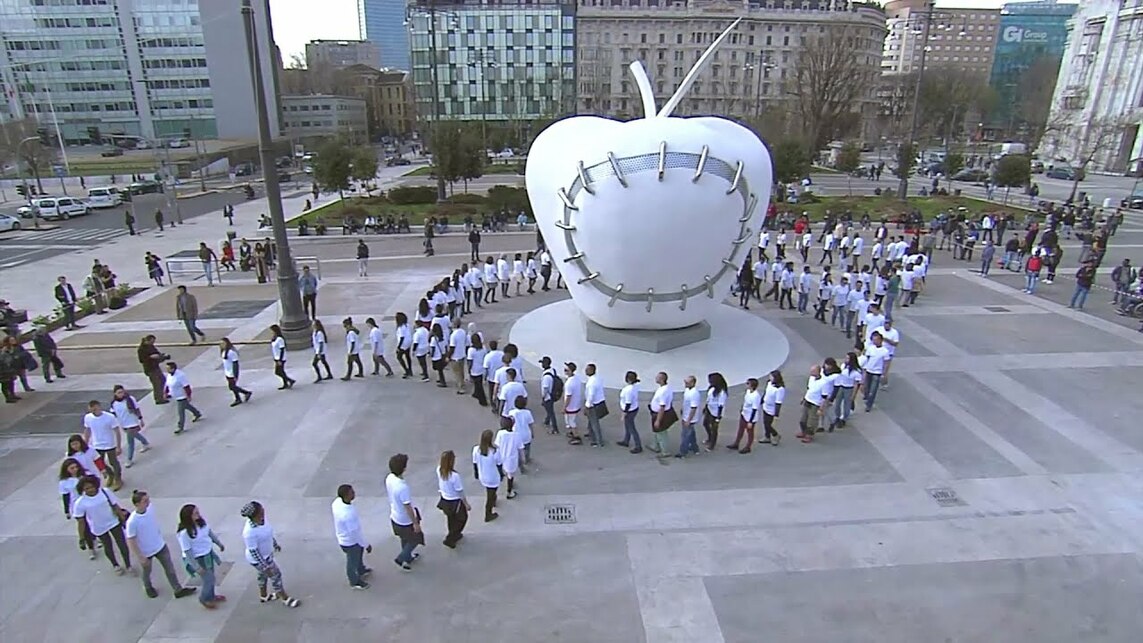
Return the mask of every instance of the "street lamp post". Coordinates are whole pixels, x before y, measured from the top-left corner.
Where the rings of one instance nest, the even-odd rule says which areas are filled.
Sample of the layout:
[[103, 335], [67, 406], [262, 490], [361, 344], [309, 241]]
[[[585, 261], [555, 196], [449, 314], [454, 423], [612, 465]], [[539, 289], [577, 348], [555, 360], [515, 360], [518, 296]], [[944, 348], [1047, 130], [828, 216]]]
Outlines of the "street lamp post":
[[[264, 183], [274, 238], [277, 248], [278, 265], [277, 276], [279, 298], [282, 314], [279, 324], [281, 328], [289, 349], [300, 349], [306, 346], [310, 335], [310, 322], [303, 310], [296, 269], [290, 250], [277, 173], [269, 170], [264, 177]], [[243, 0], [241, 10], [245, 28], [246, 43], [253, 82], [254, 100], [257, 111], [259, 134], [259, 151], [263, 168], [274, 168], [274, 153], [267, 106], [253, 11], [251, 0]]]
[[486, 69], [496, 67], [496, 61], [491, 59], [484, 50], [477, 50], [474, 55], [474, 60], [468, 62], [468, 66], [478, 70], [480, 76], [482, 143], [484, 150], [488, 150], [487, 132], [486, 128], [488, 109], [488, 88], [486, 74]]

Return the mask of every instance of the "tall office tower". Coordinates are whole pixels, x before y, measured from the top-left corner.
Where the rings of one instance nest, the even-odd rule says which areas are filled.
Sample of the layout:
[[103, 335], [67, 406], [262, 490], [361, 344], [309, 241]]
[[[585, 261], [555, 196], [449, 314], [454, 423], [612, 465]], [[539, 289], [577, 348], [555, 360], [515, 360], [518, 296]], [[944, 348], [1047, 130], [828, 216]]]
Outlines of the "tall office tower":
[[410, 70], [410, 46], [409, 33], [405, 23], [407, 0], [358, 0], [359, 27], [361, 39], [370, 41], [376, 45], [380, 52], [380, 65], [387, 68], [405, 70]]

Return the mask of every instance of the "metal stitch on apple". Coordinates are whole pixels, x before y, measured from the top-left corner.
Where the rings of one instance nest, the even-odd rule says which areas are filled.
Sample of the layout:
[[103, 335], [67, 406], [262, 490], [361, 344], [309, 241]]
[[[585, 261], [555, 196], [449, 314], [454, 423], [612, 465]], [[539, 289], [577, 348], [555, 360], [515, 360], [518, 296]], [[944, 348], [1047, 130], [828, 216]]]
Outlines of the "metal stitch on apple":
[[[688, 168], [696, 156], [690, 153], [648, 154], [632, 157], [616, 158], [613, 153], [608, 153], [608, 161], [586, 168], [581, 174], [577, 165], [577, 175], [569, 189], [563, 192], [574, 207], [574, 200], [581, 188], [593, 194], [585, 188], [597, 172], [607, 176], [615, 176], [626, 187], [625, 170], [638, 172], [651, 169], [644, 161], [663, 159], [663, 164], [672, 168]], [[730, 270], [738, 270], [734, 260], [744, 240], [750, 238], [753, 232], [743, 224], [750, 219], [757, 204], [757, 198], [742, 179], [743, 164], [739, 161], [734, 168], [735, 179], [729, 177], [731, 166], [715, 157], [716, 167], [715, 175], [738, 184], [726, 194], [738, 191], [744, 199], [744, 215], [739, 219], [742, 241], [732, 242], [729, 257], [723, 259], [724, 266], [713, 279], [708, 275], [704, 276], [709, 298], [714, 298], [714, 283]], [[613, 306], [615, 300], [633, 301], [633, 295], [624, 295], [620, 289], [610, 287], [598, 280], [600, 273], [590, 271], [583, 259], [585, 253], [577, 250], [572, 233], [576, 228], [568, 223], [572, 212], [579, 208], [564, 208], [564, 221], [557, 220], [556, 225], [565, 231], [565, 242], [573, 254], [563, 261], [569, 263], [574, 261], [585, 275], [578, 283], [591, 282], [598, 291], [610, 297], [609, 306]], [[687, 292], [659, 294], [648, 293], [649, 301], [669, 301], [686, 299]], [[705, 145], [696, 165], [705, 165], [709, 154], [709, 147]]]
[[647, 291], [647, 301], [646, 310], [648, 313], [652, 311], [652, 309], [654, 302], [654, 289], [650, 287]]
[[583, 162], [582, 160], [578, 162], [578, 167], [577, 167], [580, 180], [584, 190], [593, 195], [595, 193], [588, 180]]
[[686, 284], [682, 284], [682, 289], [681, 287], [682, 294], [682, 298], [680, 304], [680, 310], [685, 311], [686, 309], [686, 305], [689, 294], [688, 289]]
[[701, 151], [697, 167], [694, 175], [691, 182], [697, 182], [703, 173], [709, 152], [709, 146], [704, 145]]
[[610, 298], [608, 304], [609, 307], [613, 307], [619, 295], [623, 289], [623, 283], [619, 283], [615, 288], [615, 291]]
[[666, 141], [661, 141], [659, 148], [658, 173], [658, 180], [662, 181], [665, 174], [665, 170], [667, 146]]
[[564, 188], [560, 188], [557, 192], [559, 197], [564, 204], [565, 208], [572, 210], [580, 210], [569, 198], [568, 194]]

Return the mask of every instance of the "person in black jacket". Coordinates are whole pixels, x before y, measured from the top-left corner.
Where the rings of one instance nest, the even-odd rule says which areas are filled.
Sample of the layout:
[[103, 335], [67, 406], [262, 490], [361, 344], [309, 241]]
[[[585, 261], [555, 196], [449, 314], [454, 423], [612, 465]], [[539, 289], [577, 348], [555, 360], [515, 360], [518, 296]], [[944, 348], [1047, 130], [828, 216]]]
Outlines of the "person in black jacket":
[[75, 291], [72, 285], [68, 283], [66, 277], [60, 276], [57, 280], [58, 282], [54, 289], [54, 294], [55, 298], [60, 304], [63, 314], [66, 326], [66, 330], [74, 330], [80, 328], [75, 322], [75, 309], [78, 299]]
[[169, 404], [165, 391], [165, 377], [162, 372], [162, 364], [170, 359], [169, 355], [163, 354], [155, 345], [156, 336], [147, 334], [141, 341], [137, 351], [137, 358], [152, 385], [154, 404]]
[[67, 378], [63, 373], [64, 364], [58, 356], [58, 346], [45, 327], [37, 327], [34, 331], [32, 340], [35, 352], [39, 359], [45, 381], [49, 383], [53, 381], [51, 375], [53, 369], [56, 377], [62, 379]]

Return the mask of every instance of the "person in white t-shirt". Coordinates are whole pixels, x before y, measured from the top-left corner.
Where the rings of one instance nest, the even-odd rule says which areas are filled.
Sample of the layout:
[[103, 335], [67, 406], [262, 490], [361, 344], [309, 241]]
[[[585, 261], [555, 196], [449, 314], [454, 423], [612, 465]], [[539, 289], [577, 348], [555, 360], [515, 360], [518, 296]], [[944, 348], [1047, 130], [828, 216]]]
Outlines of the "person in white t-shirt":
[[875, 401], [887, 361], [890, 356], [888, 347], [884, 345], [883, 337], [879, 331], [875, 330], [871, 333], [871, 340], [866, 344], [863, 354], [859, 359], [859, 363], [862, 367], [864, 373], [861, 388], [866, 412], [870, 412]]
[[681, 459], [687, 457], [690, 453], [699, 454], [696, 433], [696, 426], [702, 414], [702, 394], [697, 388], [697, 380], [693, 375], [689, 375], [684, 378], [684, 388], [680, 416], [680, 422], [682, 429], [679, 450], [675, 457]]
[[339, 546], [346, 556], [346, 574], [352, 589], [367, 589], [370, 584], [364, 578], [373, 571], [364, 565], [364, 554], [372, 552], [372, 548], [364, 536], [356, 506], [352, 504], [356, 496], [354, 488], [348, 484], [340, 484], [337, 490], [337, 497], [332, 501], [331, 508], [334, 523], [335, 535]]
[[602, 435], [601, 418], [608, 413], [606, 405], [604, 387], [602, 379], [597, 372], [597, 368], [594, 363], [590, 363], [584, 368], [587, 379], [585, 383], [585, 414], [587, 421], [591, 447], [601, 447], [605, 445]]
[[286, 593], [281, 572], [274, 555], [282, 550], [276, 540], [272, 526], [266, 522], [264, 507], [258, 501], [252, 501], [245, 504], [240, 510], [240, 515], [246, 519], [242, 532], [245, 549], [245, 559], [257, 572], [260, 601], [265, 602], [275, 599], [292, 608], [300, 605], [300, 601]]
[[463, 530], [466, 525], [471, 506], [466, 496], [460, 474], [455, 470], [456, 460], [455, 452], [447, 450], [441, 454], [437, 471], [440, 500], [437, 506], [446, 517], [447, 531], [443, 544], [451, 549], [455, 549], [457, 544], [463, 537]]
[[188, 410], [193, 416], [192, 422], [199, 422], [204, 416], [191, 402], [192, 391], [189, 380], [183, 371], [172, 361], [168, 361], [166, 365], [167, 371], [164, 388], [167, 396], [175, 401], [177, 412], [177, 427], [174, 433], [178, 434], [184, 431], [185, 423], [185, 417]]
[[573, 362], [566, 362], [565, 367], [564, 396], [564, 407], [563, 411], [569, 444], [576, 445], [582, 444], [582, 438], [577, 431], [577, 419], [584, 406], [585, 396], [585, 383], [583, 378], [576, 373], [577, 365]]
[[481, 434], [479, 442], [473, 449], [472, 456], [474, 477], [479, 481], [486, 491], [485, 510], [485, 522], [490, 522], [498, 518], [498, 514], [494, 510], [496, 506], [498, 488], [502, 477], [502, 457], [494, 442], [494, 435], [492, 431], [486, 429]]
[[195, 505], [187, 504], [180, 508], [176, 538], [180, 546], [183, 561], [189, 570], [193, 569], [200, 579], [199, 601], [206, 609], [215, 609], [218, 602], [224, 602], [227, 597], [215, 593], [215, 583], [216, 569], [222, 562], [214, 551], [216, 545], [220, 551], [225, 551], [225, 547], [211, 529]]
[[[220, 356], [224, 375], [227, 381], [228, 388], [234, 396], [234, 400], [230, 406], [236, 406], [250, 400], [252, 392], [239, 386], [238, 382], [240, 374], [240, 354], [229, 338], [225, 337], [219, 341]], [[129, 452], [131, 451], [129, 443]]]
[[484, 362], [488, 351], [484, 346], [482, 336], [476, 332], [468, 336], [469, 346], [466, 352], [466, 358], [473, 389], [472, 395], [482, 407], [488, 407], [489, 403], [485, 393], [485, 386], [484, 381], [486, 374]]
[[466, 363], [468, 344], [467, 332], [459, 326], [451, 331], [448, 338], [448, 347], [451, 369], [456, 380], [457, 386], [456, 395], [465, 395]]
[[883, 326], [886, 320], [885, 316], [881, 311], [881, 306], [875, 303], [871, 303], [868, 308], [862, 330], [864, 344], [868, 345], [875, 330]]
[[[755, 427], [760, 416], [761, 396], [758, 390], [759, 381], [755, 378], [749, 378], [746, 382], [746, 388], [735, 441], [725, 447], [743, 454], [750, 453], [755, 437]], [[745, 444], [742, 443], [745, 436]]]
[[514, 408], [509, 412], [509, 417], [512, 422], [512, 428], [523, 450], [523, 460], [520, 466], [522, 472], [527, 473], [526, 465], [531, 464], [531, 445], [533, 441], [532, 427], [534, 423], [534, 417], [532, 413], [527, 407], [527, 397], [517, 397], [514, 404]]
[[704, 407], [702, 411], [704, 428], [706, 433], [706, 439], [703, 446], [708, 452], [713, 450], [717, 444], [720, 426], [728, 399], [728, 385], [723, 375], [718, 372], [708, 373], [708, 387], [706, 391]]
[[879, 333], [883, 339], [883, 343], [887, 350], [888, 354], [884, 361], [884, 369], [880, 383], [880, 388], [888, 389], [889, 385], [889, 375], [893, 358], [900, 340], [900, 334], [893, 323], [892, 319], [885, 319], [882, 325], [872, 331]]
[[619, 406], [623, 417], [625, 433], [622, 441], [616, 444], [625, 447], [629, 447], [632, 454], [642, 453], [641, 439], [635, 421], [638, 412], [639, 394], [638, 387], [639, 379], [635, 371], [627, 371], [625, 375], [625, 385], [619, 393]]
[[128, 468], [132, 467], [135, 453], [135, 442], [141, 443], [143, 452], [150, 451], [150, 442], [141, 434], [144, 427], [142, 412], [137, 400], [121, 385], [116, 385], [113, 390], [113, 396], [109, 406], [110, 413], [115, 416], [122, 431], [127, 435], [127, 460], [124, 467]]
[[822, 374], [820, 365], [815, 364], [811, 367], [806, 392], [801, 402], [802, 410], [799, 423], [800, 433], [796, 436], [804, 443], [813, 442], [813, 436], [817, 429], [820, 418], [825, 413], [823, 390], [828, 383]]
[[112, 490], [118, 490], [122, 485], [122, 467], [117, 456], [122, 453], [122, 434], [120, 424], [113, 414], [104, 412], [99, 401], [92, 399], [89, 403], [89, 411], [83, 418], [83, 436], [85, 440], [102, 458], [105, 465], [108, 484]]
[[769, 380], [761, 396], [761, 409], [764, 428], [764, 438], [758, 442], [778, 446], [782, 436], [773, 428], [773, 422], [779, 417], [781, 407], [784, 401], [786, 391], [782, 375], [779, 370], [774, 370], [769, 375]]
[[664, 372], [658, 372], [655, 378], [657, 386], [649, 405], [652, 433], [652, 443], [651, 450], [655, 452], [659, 458], [666, 458], [670, 456], [668, 448], [668, 431], [673, 422], [673, 402], [673, 391], [668, 382], [668, 375]]
[[527, 392], [525, 387], [519, 380], [516, 370], [506, 364], [503, 368], [503, 383], [497, 386], [497, 395], [499, 406], [500, 424], [501, 428], [511, 425], [510, 413], [516, 406], [517, 398], [527, 398]]
[[395, 317], [396, 353], [398, 364], [403, 369], [402, 379], [409, 379], [413, 377], [411, 349], [413, 344], [413, 332], [410, 326], [407, 315], [403, 312], [396, 312]]
[[513, 430], [513, 425], [509, 424], [508, 426], [499, 430], [495, 435], [494, 444], [500, 456], [501, 467], [507, 482], [507, 499], [513, 499], [517, 496], [514, 480], [520, 469], [520, 465], [523, 455], [523, 445]]
[[492, 256], [488, 256], [483, 266], [483, 272], [485, 287], [484, 304], [497, 303], [498, 272], [495, 260]]
[[[332, 373], [327, 360], [327, 352], [328, 336], [321, 321], [316, 319], [312, 323], [313, 330], [311, 336], [312, 345], [314, 353], [311, 365], [317, 377], [314, 383], [319, 383], [326, 379], [331, 380], [333, 379]], [[325, 366], [326, 375], [323, 378], [319, 365]]]
[[501, 296], [506, 299], [511, 297], [508, 292], [511, 279], [511, 270], [510, 265], [505, 254], [501, 254], [496, 263], [496, 275], [501, 291]]
[[401, 551], [393, 561], [404, 571], [412, 571], [411, 563], [420, 557], [414, 550], [417, 546], [425, 544], [419, 511], [413, 504], [409, 487], [404, 478], [408, 463], [408, 456], [400, 452], [390, 457], [388, 464], [390, 473], [385, 480], [385, 487], [390, 507], [390, 519], [394, 533], [401, 541]]
[[416, 359], [422, 373], [421, 378], [421, 382], [426, 382], [431, 381], [428, 372], [428, 358], [430, 347], [430, 336], [428, 328], [418, 325], [412, 334], [411, 343], [412, 354]]
[[126, 570], [134, 574], [122, 522], [122, 515], [125, 511], [120, 505], [117, 497], [109, 489], [101, 488], [99, 478], [90, 475], [81, 478], [76, 487], [77, 495], [71, 508], [71, 517], [77, 520], [79, 538], [84, 539], [89, 529], [91, 535], [99, 539], [106, 557], [113, 567], [116, 574], [121, 575], [125, 572], [117, 560], [113, 545], [117, 545], [123, 557]]
[[151, 504], [149, 495], [146, 491], [134, 490], [132, 494], [133, 511], [126, 520], [125, 530], [128, 546], [142, 566], [142, 581], [146, 595], [151, 598], [157, 598], [158, 592], [151, 582], [151, 574], [154, 560], [158, 560], [175, 597], [180, 598], [193, 595], [195, 590], [181, 584], [170, 554], [170, 550], [164, 539], [156, 513]]
[[497, 406], [496, 383], [495, 378], [498, 370], [504, 366], [504, 351], [499, 349], [498, 340], [490, 340], [488, 343], [488, 350], [484, 356], [483, 361], [485, 381], [485, 385], [487, 390], [487, 397], [490, 402], [491, 410], [494, 415], [498, 413]]
[[275, 365], [274, 373], [282, 380], [282, 384], [277, 390], [283, 390], [291, 388], [296, 381], [288, 375], [286, 371], [287, 353], [285, 340], [279, 325], [274, 324], [269, 327], [272, 334], [272, 339], [270, 344], [272, 357]]
[[[61, 497], [65, 519], [69, 521], [72, 519], [71, 510], [74, 502], [79, 496], [78, 487], [79, 483], [86, 475], [82, 464], [75, 457], [67, 457], [61, 463], [58, 478], [58, 490]], [[86, 522], [81, 525], [83, 532], [79, 538], [79, 550], [88, 551], [91, 561], [96, 558], [94, 539]]]
[[386, 377], [393, 377], [393, 370], [385, 357], [384, 334], [373, 317], [368, 317], [366, 321], [368, 332], [368, 338], [370, 345], [370, 352], [373, 364], [373, 375], [379, 375], [381, 365], [386, 369]]

